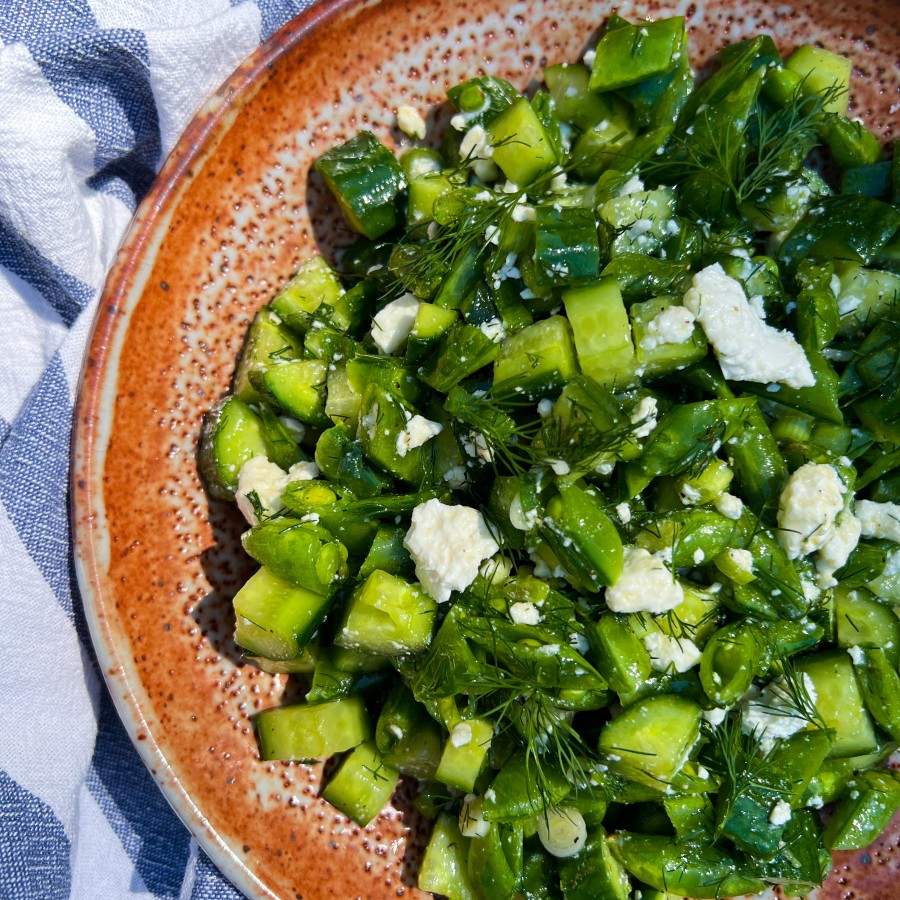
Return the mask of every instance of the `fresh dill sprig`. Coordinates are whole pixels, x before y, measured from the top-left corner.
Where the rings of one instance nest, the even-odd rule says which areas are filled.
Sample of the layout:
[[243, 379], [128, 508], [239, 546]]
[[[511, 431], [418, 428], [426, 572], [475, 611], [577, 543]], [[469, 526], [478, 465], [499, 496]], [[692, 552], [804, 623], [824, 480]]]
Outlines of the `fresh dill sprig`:
[[773, 109], [759, 101], [742, 128], [722, 127], [710, 108], [698, 114], [687, 130], [674, 133], [671, 138], [670, 151], [665, 157], [649, 160], [643, 167], [643, 172], [672, 185], [700, 172], [726, 190], [738, 205], [760, 196], [774, 183], [795, 171], [817, 143], [817, 131], [831, 102], [838, 96], [842, 89], [836, 86], [804, 96], [802, 83], [792, 99], [783, 109]]

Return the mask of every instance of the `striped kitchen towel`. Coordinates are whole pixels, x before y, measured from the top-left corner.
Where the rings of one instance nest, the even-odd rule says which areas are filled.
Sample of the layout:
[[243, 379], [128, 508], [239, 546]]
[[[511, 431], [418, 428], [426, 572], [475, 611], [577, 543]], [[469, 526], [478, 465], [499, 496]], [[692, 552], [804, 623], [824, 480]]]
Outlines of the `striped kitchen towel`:
[[121, 727], [94, 660], [73, 576], [67, 515], [67, 478], [71, 415], [78, 376], [99, 293], [130, 219], [164, 159], [200, 104], [259, 43], [314, 0], [0, 0], [0, 585], [0, 898], [47, 900], [62, 898], [230, 898], [239, 896], [213, 866], [169, 808]]

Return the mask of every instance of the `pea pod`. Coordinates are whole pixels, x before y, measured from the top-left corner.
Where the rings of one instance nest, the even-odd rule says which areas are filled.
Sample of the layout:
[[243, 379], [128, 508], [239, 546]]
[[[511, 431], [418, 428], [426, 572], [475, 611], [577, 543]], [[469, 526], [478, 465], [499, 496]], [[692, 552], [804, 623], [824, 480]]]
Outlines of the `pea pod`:
[[721, 628], [710, 637], [702, 652], [699, 669], [701, 684], [708, 697], [718, 706], [730, 706], [745, 694], [761, 666], [764, 656], [764, 650], [757, 631], [746, 621], [738, 621]]
[[680, 844], [673, 838], [657, 835], [648, 835], [620, 832], [610, 836], [613, 852], [622, 864], [634, 877], [658, 890], [694, 898], [721, 898], [761, 892], [766, 884], [761, 878], [741, 874], [737, 860], [717, 847], [704, 847], [693, 844]]

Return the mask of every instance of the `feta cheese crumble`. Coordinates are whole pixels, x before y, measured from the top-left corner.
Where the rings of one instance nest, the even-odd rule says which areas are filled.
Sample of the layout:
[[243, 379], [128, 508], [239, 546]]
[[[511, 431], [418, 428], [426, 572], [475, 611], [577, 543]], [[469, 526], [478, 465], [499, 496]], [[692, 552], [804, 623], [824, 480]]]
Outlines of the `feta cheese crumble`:
[[424, 138], [426, 133], [426, 124], [420, 113], [414, 107], [407, 105], [402, 105], [398, 108], [396, 116], [397, 125], [400, 130], [409, 137], [420, 140]]
[[422, 416], [417, 414], [408, 421], [405, 429], [398, 434], [396, 442], [396, 449], [398, 456], [405, 457], [410, 450], [418, 448], [442, 432], [444, 426], [439, 423], [429, 420]]
[[617, 582], [606, 589], [606, 601], [609, 609], [616, 613], [637, 612], [661, 613], [675, 608], [684, 600], [683, 587], [674, 577], [662, 560], [642, 548], [625, 547], [623, 569]]
[[373, 341], [383, 354], [390, 355], [397, 351], [406, 341], [413, 327], [420, 304], [419, 300], [411, 293], [405, 293], [382, 308], [373, 318], [371, 333]]
[[641, 439], [650, 435], [657, 425], [657, 401], [655, 397], [649, 396], [644, 396], [630, 416], [630, 422], [637, 426], [633, 433], [636, 438]]
[[657, 314], [649, 323], [645, 334], [641, 340], [641, 346], [650, 351], [658, 346], [668, 344], [681, 344], [689, 341], [694, 331], [695, 316], [690, 310], [683, 306], [671, 306]]
[[492, 181], [497, 177], [498, 169], [492, 159], [494, 149], [490, 142], [490, 134], [480, 125], [473, 125], [465, 134], [462, 139], [459, 150], [460, 159], [469, 164], [477, 177], [483, 182]]
[[749, 303], [741, 283], [726, 274], [717, 262], [694, 275], [692, 286], [684, 296], [684, 306], [696, 317], [714, 350], [726, 379], [764, 383], [779, 382], [793, 388], [814, 386], [815, 378], [803, 350], [789, 332], [777, 330], [760, 319]]
[[736, 521], [740, 519], [743, 513], [744, 505], [740, 498], [727, 492], [723, 492], [714, 502], [714, 506], [719, 513], [727, 518]]
[[877, 502], [865, 500], [855, 502], [855, 512], [861, 524], [861, 535], [868, 538], [885, 539], [900, 543], [900, 504], [885, 502]]
[[451, 592], [464, 590], [476, 577], [481, 563], [499, 550], [499, 546], [491, 534], [480, 512], [470, 507], [445, 505], [435, 498], [417, 506], [412, 512], [411, 525], [403, 542], [415, 564], [416, 576], [428, 594], [439, 603], [449, 600]]
[[861, 667], [865, 665], [865, 652], [862, 647], [854, 645], [847, 648], [847, 651], [855, 666]]
[[282, 496], [288, 484], [294, 481], [311, 480], [318, 476], [319, 470], [315, 462], [297, 462], [286, 472], [262, 454], [245, 461], [238, 474], [238, 481], [235, 497], [238, 507], [251, 527], [260, 523], [251, 495], [255, 498], [263, 514], [268, 516], [283, 508]]
[[845, 488], [836, 471], [831, 465], [809, 462], [797, 469], [789, 478], [780, 496], [777, 518], [778, 524], [778, 540], [790, 559], [796, 559], [814, 552], [825, 546], [832, 537], [837, 516], [843, 509]]
[[775, 803], [770, 813], [769, 822], [774, 828], [785, 824], [791, 819], [792, 814], [790, 804], [784, 800], [780, 800]]
[[837, 519], [837, 524], [825, 543], [817, 553], [816, 561], [818, 585], [822, 588], [835, 587], [839, 583], [833, 574], [845, 565], [850, 555], [857, 546], [861, 533], [861, 522], [856, 516], [849, 512], [845, 511]]
[[511, 620], [517, 624], [536, 625], [541, 622], [540, 610], [532, 603], [523, 601], [514, 603], [508, 608]]
[[454, 726], [450, 734], [450, 743], [456, 748], [460, 748], [468, 745], [472, 742], [473, 734], [472, 729], [470, 724], [466, 722], [461, 722]]
[[[783, 680], [780, 679], [769, 683], [755, 699], [750, 699], [743, 704], [742, 730], [746, 733], [754, 733], [759, 740], [761, 753], [766, 754], [771, 751], [777, 742], [805, 729], [809, 724], [807, 719], [800, 715]], [[803, 683], [810, 700], [814, 705], [817, 698], [814, 685], [809, 676], [803, 673]]]
[[661, 672], [672, 670], [679, 673], [683, 673], [694, 667], [700, 660], [701, 652], [694, 642], [684, 637], [676, 638], [659, 631], [654, 631], [644, 636], [643, 641], [651, 660], [651, 665], [654, 670]]

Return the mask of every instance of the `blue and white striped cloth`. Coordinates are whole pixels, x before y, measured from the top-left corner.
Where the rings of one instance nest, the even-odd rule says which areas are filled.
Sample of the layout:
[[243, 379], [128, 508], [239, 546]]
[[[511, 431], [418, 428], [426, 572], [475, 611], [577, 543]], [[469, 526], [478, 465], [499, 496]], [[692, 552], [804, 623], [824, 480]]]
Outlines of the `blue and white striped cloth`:
[[0, 0], [0, 898], [36, 900], [146, 898], [238, 898], [167, 805], [120, 725], [93, 658], [73, 575], [66, 504], [70, 430], [74, 392], [100, 289], [132, 215], [169, 150], [202, 102], [259, 43], [314, 0]]

